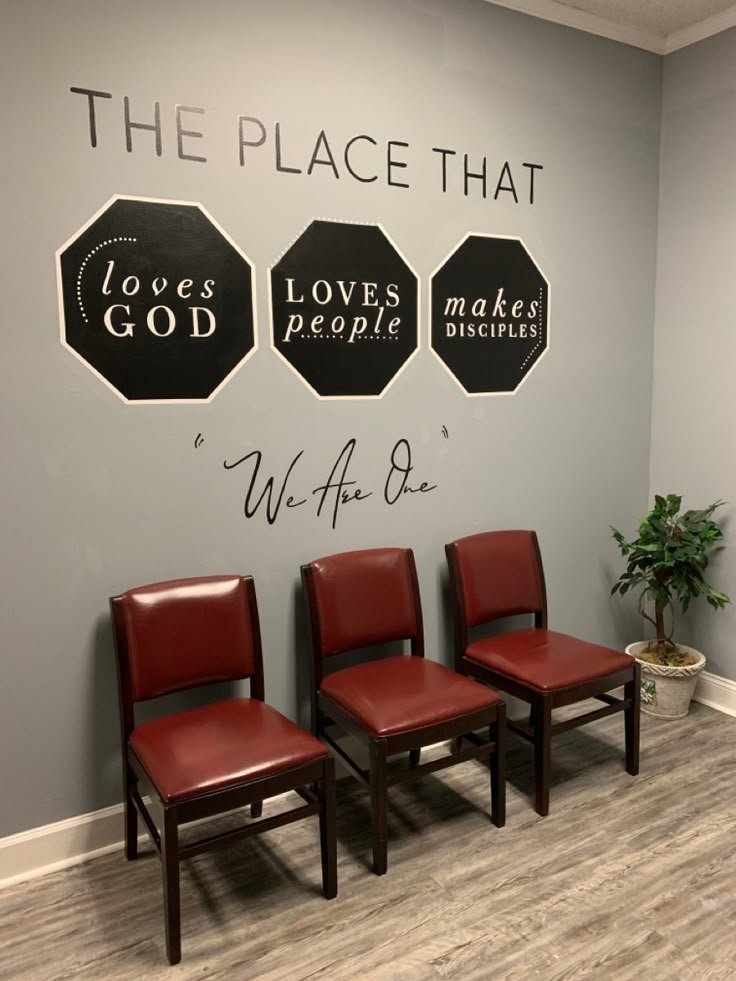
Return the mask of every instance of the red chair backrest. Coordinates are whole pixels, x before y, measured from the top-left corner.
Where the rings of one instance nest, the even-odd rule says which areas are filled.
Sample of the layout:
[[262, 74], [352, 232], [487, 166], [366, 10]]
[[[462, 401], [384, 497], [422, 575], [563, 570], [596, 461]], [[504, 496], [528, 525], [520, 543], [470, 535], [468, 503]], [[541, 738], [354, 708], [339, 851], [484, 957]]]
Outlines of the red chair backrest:
[[465, 619], [468, 626], [473, 626], [496, 619], [515, 615], [532, 613], [546, 619], [546, 591], [536, 532], [524, 530], [509, 530], [483, 533], [456, 540], [450, 547], [455, 556], [465, 608]]
[[119, 656], [123, 670], [127, 669], [132, 701], [139, 701], [208, 683], [241, 679], [257, 674], [260, 669], [260, 637], [252, 578], [236, 576], [214, 576], [161, 582], [130, 589], [111, 601]]
[[316, 560], [303, 567], [313, 623], [318, 629], [318, 656], [327, 657], [350, 650], [396, 640], [422, 638], [421, 612], [413, 554], [409, 548], [382, 548], [341, 553]]

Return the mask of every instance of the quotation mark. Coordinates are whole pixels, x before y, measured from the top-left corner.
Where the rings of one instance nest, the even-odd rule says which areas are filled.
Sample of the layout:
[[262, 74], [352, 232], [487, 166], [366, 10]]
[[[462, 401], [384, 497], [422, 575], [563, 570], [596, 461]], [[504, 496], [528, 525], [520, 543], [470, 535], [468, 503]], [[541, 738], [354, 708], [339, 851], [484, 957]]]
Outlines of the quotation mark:
[[441, 431], [444, 438], [447, 439], [449, 438], [449, 433], [445, 425], [444, 427], [444, 424]]
[[204, 438], [200, 432], [195, 439], [194, 444], [195, 449], [199, 448], [202, 444], [204, 442]]

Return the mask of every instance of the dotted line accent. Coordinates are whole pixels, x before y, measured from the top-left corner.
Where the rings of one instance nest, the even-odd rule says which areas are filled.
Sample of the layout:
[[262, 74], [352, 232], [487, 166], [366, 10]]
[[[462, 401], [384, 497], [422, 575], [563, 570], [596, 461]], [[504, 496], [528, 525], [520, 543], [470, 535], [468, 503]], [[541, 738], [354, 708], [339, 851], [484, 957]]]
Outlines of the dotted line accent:
[[77, 301], [83, 318], [85, 323], [89, 323], [84, 307], [81, 294], [81, 284], [84, 271], [87, 264], [93, 255], [104, 247], [117, 242], [138, 242], [137, 238], [133, 237], [121, 237], [110, 238], [100, 243], [87, 254], [81, 264], [79, 270], [76, 283], [76, 291]]
[[[540, 287], [539, 294], [539, 299], [540, 321], [539, 326], [540, 336], [538, 342], [530, 351], [525, 359], [522, 363], [521, 367], [523, 370], [533, 356], [542, 345], [543, 339], [541, 335], [541, 329], [542, 325], [541, 318], [541, 314], [543, 307], [543, 291]], [[532, 324], [531, 326], [536, 326], [536, 324]]]
[[[328, 335], [322, 334], [310, 334], [301, 336], [299, 339], [331, 340], [332, 339], [339, 340], [344, 338], [344, 334], [332, 334]], [[352, 340], [370, 340], [389, 341], [394, 342], [401, 339], [397, 336], [386, 337], [378, 335], [370, 335], [366, 336], [358, 335]]]
[[348, 219], [337, 219], [318, 216], [312, 219], [298, 232], [287, 246], [269, 268], [269, 274], [272, 270], [290, 250], [293, 246], [302, 236], [307, 229], [316, 221], [322, 221], [337, 224], [354, 225], [372, 227], [379, 227], [376, 223], [364, 222]]

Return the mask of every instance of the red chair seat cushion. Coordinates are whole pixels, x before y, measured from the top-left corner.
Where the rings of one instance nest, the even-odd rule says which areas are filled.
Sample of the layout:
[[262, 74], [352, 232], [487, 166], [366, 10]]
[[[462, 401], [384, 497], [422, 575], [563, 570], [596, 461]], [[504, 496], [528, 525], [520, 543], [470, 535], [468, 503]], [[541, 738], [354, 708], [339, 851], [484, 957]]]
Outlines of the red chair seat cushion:
[[475, 663], [527, 686], [546, 692], [556, 691], [592, 681], [632, 668], [634, 662], [630, 656], [622, 652], [578, 639], [572, 636], [543, 629], [531, 628], [485, 638], [469, 644], [464, 655]]
[[228, 789], [252, 780], [269, 776], [326, 757], [329, 753], [322, 743], [265, 703], [254, 699], [231, 699], [146, 722], [135, 728], [130, 737], [129, 744], [164, 801], [172, 803], [215, 791]]
[[415, 656], [396, 656], [374, 661], [334, 672], [324, 679], [320, 690], [365, 727], [377, 735], [386, 736], [403, 733], [444, 722], [492, 707], [503, 700], [496, 692], [437, 663]]

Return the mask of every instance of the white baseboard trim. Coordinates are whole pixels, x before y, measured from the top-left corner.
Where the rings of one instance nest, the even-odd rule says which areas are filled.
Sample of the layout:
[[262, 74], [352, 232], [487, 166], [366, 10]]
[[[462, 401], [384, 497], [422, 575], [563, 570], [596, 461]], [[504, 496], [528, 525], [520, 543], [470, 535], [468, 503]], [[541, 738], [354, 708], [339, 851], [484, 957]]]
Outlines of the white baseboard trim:
[[736, 716], [736, 682], [705, 671], [699, 676], [698, 682], [693, 700], [731, 716]]
[[123, 805], [119, 804], [19, 833], [0, 839], [0, 889], [52, 872], [67, 868], [97, 856], [122, 848], [123, 816]]
[[[0, 839], [0, 889], [53, 872], [58, 871], [123, 848], [123, 805], [120, 804], [22, 832]], [[736, 682], [704, 671], [699, 678], [694, 700], [731, 716], [736, 716]]]

